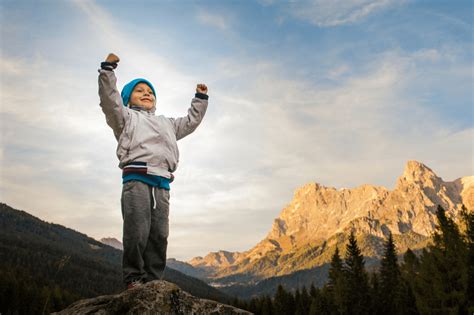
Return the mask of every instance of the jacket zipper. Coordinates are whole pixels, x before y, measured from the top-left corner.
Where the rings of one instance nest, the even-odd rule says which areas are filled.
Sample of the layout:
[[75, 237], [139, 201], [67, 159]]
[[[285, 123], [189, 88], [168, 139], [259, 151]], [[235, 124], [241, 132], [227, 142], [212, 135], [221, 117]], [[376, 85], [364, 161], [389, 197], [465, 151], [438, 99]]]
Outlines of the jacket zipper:
[[137, 132], [133, 132], [131, 137], [130, 138], [130, 134], [131, 133], [127, 132], [131, 130], [131, 126], [133, 122], [133, 117], [134, 116], [130, 117], [129, 127], [126, 131], [129, 136], [130, 140], [129, 147], [127, 148], [126, 157], [128, 157], [130, 153], [131, 148], [133, 143], [133, 138], [134, 140], [135, 134]]

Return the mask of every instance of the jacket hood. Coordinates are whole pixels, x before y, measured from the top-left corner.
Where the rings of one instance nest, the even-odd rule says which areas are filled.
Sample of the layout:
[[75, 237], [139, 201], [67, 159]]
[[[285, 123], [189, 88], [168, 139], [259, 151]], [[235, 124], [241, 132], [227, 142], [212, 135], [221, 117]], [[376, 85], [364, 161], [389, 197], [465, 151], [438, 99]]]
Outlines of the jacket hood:
[[121, 92], [121, 96], [123, 101], [123, 106], [127, 107], [129, 102], [130, 96], [133, 90], [136, 85], [143, 82], [144, 83], [148, 85], [152, 90], [155, 96], [155, 105], [150, 109], [148, 110], [142, 109], [149, 112], [154, 113], [156, 109], [156, 94], [155, 90], [153, 86], [148, 80], [142, 78], [138, 78], [131, 81], [124, 86]]

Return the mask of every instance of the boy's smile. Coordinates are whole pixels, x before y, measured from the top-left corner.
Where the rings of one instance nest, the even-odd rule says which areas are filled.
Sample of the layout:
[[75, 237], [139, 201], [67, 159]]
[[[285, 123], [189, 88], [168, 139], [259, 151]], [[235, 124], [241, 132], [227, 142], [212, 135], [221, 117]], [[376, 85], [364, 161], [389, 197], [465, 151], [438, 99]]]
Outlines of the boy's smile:
[[130, 96], [130, 100], [128, 104], [142, 107], [148, 110], [152, 109], [155, 105], [155, 101], [156, 99], [152, 89], [145, 83], [141, 82], [136, 85], [133, 90]]

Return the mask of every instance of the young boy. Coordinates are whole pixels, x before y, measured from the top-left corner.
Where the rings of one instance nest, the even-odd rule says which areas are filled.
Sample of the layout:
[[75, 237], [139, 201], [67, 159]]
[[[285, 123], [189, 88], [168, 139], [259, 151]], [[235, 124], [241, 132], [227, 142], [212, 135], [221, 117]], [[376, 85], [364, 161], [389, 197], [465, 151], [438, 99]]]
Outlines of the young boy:
[[118, 143], [116, 152], [122, 172], [123, 185], [121, 203], [123, 222], [123, 281], [129, 289], [146, 282], [162, 278], [166, 263], [167, 240], [169, 232], [169, 214], [170, 184], [174, 178], [173, 173], [177, 168], [179, 160], [177, 141], [193, 132], [201, 122], [206, 111], [208, 103], [207, 87], [203, 84], [198, 84], [187, 116], [178, 118], [169, 118], [155, 115], [156, 103], [156, 93], [151, 83], [144, 79], [136, 79], [125, 85], [121, 93], [117, 90], [114, 70], [120, 60], [116, 55], [110, 53], [105, 62], [101, 63], [98, 80], [99, 86], [100, 105], [105, 115], [107, 124], [111, 127]]

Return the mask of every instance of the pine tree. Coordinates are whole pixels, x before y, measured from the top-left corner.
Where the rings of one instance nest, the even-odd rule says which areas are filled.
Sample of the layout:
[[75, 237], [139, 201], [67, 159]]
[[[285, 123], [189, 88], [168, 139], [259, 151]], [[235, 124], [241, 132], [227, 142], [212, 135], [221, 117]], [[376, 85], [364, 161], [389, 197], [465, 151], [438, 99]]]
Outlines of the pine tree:
[[357, 243], [353, 232], [351, 232], [346, 249], [344, 272], [346, 285], [342, 310], [342, 314], [367, 314], [369, 309], [370, 303], [368, 276], [365, 270], [365, 262]]
[[289, 312], [286, 314], [290, 315], [295, 313], [296, 307], [295, 299], [294, 295], [290, 292], [288, 292], [287, 297], [287, 303]]
[[293, 311], [290, 299], [291, 294], [287, 292], [281, 284], [277, 286], [277, 290], [274, 297], [274, 308], [275, 314], [280, 315], [285, 315], [292, 314], [295, 312]]
[[465, 227], [464, 236], [465, 243], [467, 244], [467, 252], [468, 250], [467, 259], [467, 264], [468, 268], [466, 293], [467, 305], [469, 314], [474, 314], [474, 212], [469, 212], [463, 203], [462, 207], [461, 214]]
[[392, 234], [389, 232], [389, 236], [384, 245], [384, 255], [381, 261], [380, 274], [380, 302], [382, 313], [387, 314], [399, 314], [401, 310], [398, 309], [401, 303], [400, 298], [401, 275], [397, 261], [397, 254]]
[[300, 292], [298, 287], [295, 292], [294, 301], [295, 299], [295, 315], [301, 315], [305, 314], [303, 312], [302, 305], [300, 305], [301, 301], [301, 297]]
[[406, 276], [406, 279], [409, 280], [415, 279], [415, 278], [419, 272], [420, 264], [419, 260], [412, 250], [408, 248], [404, 255], [403, 259], [404, 261], [402, 265], [401, 266], [402, 275]]
[[309, 313], [312, 314], [335, 314], [337, 313], [331, 311], [332, 307], [331, 309], [329, 298], [328, 299], [329, 293], [326, 286], [321, 289], [317, 289], [316, 291], [316, 295], [313, 297], [312, 295], [311, 301], [311, 305]]
[[273, 308], [273, 304], [271, 299], [269, 296], [265, 296], [263, 302], [261, 314], [264, 315], [270, 315], [274, 313]]
[[415, 294], [417, 298], [417, 306], [422, 313], [459, 314], [467, 312], [467, 303], [466, 296], [468, 271], [467, 262], [468, 253], [466, 244], [464, 243], [459, 231], [458, 227], [452, 219], [446, 216], [445, 210], [439, 205], [436, 214], [438, 221], [433, 237], [434, 245], [429, 246], [428, 250], [424, 250], [421, 258], [420, 273], [416, 283]]
[[344, 268], [342, 260], [339, 254], [339, 249], [336, 247], [335, 253], [333, 254], [329, 271], [329, 280], [327, 286], [331, 308], [333, 308], [338, 312], [343, 312], [345, 297], [346, 289], [345, 291], [346, 286], [344, 274]]
[[403, 257], [403, 262], [400, 267], [402, 278], [402, 294], [404, 302], [406, 314], [419, 314], [418, 309], [416, 303], [416, 299], [414, 294], [415, 284], [415, 280], [418, 276], [420, 268], [420, 261], [410, 248], [408, 248]]
[[317, 315], [322, 314], [319, 311], [319, 307], [317, 299], [313, 297], [311, 300], [311, 304], [309, 312], [309, 315]]
[[379, 277], [377, 272], [374, 272], [370, 274], [370, 299], [371, 303], [370, 308], [370, 313], [373, 314], [381, 314], [381, 309], [380, 288], [380, 282]]
[[414, 293], [409, 283], [402, 277], [400, 285], [400, 304], [399, 309], [401, 314], [408, 315], [417, 315], [419, 314]]
[[309, 292], [310, 303], [309, 314], [328, 314], [330, 313], [330, 309], [329, 304], [327, 297], [328, 293], [327, 292], [327, 286], [326, 286], [322, 289], [316, 288], [313, 283], [312, 283], [310, 287], [310, 294]]
[[303, 288], [301, 292], [301, 296], [300, 300], [302, 305], [303, 313], [304, 314], [308, 314], [311, 303], [311, 299], [305, 286], [303, 286]]
[[249, 303], [248, 308], [249, 311], [255, 314], [256, 313], [258, 313], [257, 299], [256, 298], [252, 298]]
[[336, 246], [335, 252], [332, 257], [329, 272], [329, 276], [328, 287], [332, 289], [337, 286], [338, 280], [342, 278], [343, 274], [343, 263], [340, 257], [339, 250]]
[[231, 302], [231, 305], [235, 306], [235, 307], [244, 309], [243, 305], [242, 304], [238, 298], [236, 297], [235, 296]]
[[309, 291], [311, 297], [313, 298], [317, 297], [318, 293], [318, 291], [314, 285], [314, 283], [311, 283], [310, 289], [310, 293]]

